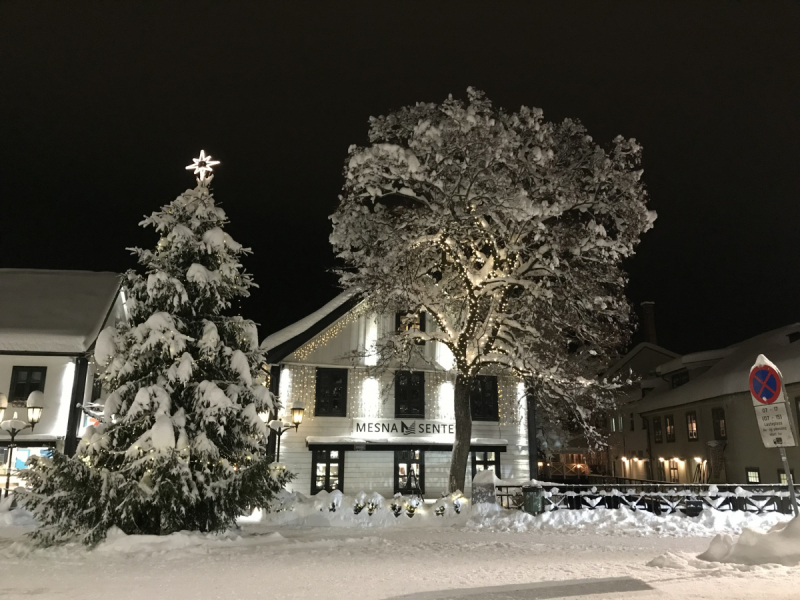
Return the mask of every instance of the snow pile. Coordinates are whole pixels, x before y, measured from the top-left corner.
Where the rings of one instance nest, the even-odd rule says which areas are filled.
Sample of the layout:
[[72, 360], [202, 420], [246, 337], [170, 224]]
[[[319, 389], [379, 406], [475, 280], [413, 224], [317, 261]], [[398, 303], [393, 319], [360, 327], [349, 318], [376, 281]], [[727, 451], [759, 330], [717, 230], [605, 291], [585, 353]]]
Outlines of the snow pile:
[[714, 537], [707, 551], [697, 557], [701, 560], [749, 565], [778, 564], [789, 566], [800, 565], [800, 519], [795, 518], [789, 521], [776, 524], [765, 533], [759, 532], [749, 528], [743, 530], [738, 540], [734, 542], [730, 535], [721, 534]]
[[747, 528], [767, 529], [784, 522], [791, 517], [777, 513], [758, 515], [742, 512], [705, 510], [697, 517], [689, 517], [680, 513], [658, 516], [646, 511], [634, 511], [627, 508], [611, 509], [599, 508], [592, 510], [555, 510], [535, 516], [519, 511], [506, 509], [494, 504], [477, 504], [472, 507], [471, 516], [467, 523], [468, 528], [477, 531], [485, 530], [496, 531], [580, 534], [584, 533], [635, 536], [710, 536], [720, 533], [738, 533]]
[[[105, 541], [98, 545], [95, 551], [101, 553], [132, 554], [166, 554], [177, 550], [206, 553], [210, 548], [219, 547], [228, 547], [242, 542], [242, 537], [232, 532], [227, 532], [223, 534], [205, 534], [196, 532], [182, 531], [163, 536], [151, 535], [127, 535], [115, 526], [108, 531]], [[269, 537], [275, 537], [276, 541], [283, 538], [277, 532]]]
[[0, 501], [0, 527], [36, 527], [36, 522], [31, 513], [24, 509], [19, 507], [14, 507], [13, 504], [15, 497], [12, 495]]

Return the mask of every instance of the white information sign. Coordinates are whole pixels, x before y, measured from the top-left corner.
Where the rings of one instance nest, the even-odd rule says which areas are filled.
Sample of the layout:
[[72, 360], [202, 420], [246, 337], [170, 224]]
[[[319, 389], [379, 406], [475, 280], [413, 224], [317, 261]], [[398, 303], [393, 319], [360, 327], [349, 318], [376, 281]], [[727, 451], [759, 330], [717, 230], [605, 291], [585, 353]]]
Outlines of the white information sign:
[[788, 411], [787, 403], [782, 401], [776, 402], [769, 405], [758, 404], [754, 407], [757, 421], [764, 446], [768, 448], [793, 447], [797, 445], [791, 426], [791, 416]]

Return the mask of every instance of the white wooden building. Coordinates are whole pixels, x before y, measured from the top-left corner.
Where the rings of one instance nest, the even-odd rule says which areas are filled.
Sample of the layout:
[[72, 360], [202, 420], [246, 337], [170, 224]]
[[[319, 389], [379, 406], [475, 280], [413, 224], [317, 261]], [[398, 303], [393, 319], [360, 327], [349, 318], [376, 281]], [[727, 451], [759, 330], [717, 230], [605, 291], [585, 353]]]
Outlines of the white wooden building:
[[[125, 299], [118, 273], [105, 272], [10, 269], [0, 269], [0, 392], [7, 395], [9, 403], [3, 419], [12, 419], [16, 412], [20, 420], [27, 421], [25, 403], [31, 392], [41, 391], [44, 399], [41, 420], [33, 429], [24, 429], [16, 437], [11, 459], [12, 486], [16, 485], [18, 472], [32, 454], [45, 454], [54, 447], [71, 454], [90, 419], [81, 409], [81, 405], [99, 397], [99, 390], [94, 385], [94, 367], [90, 355], [98, 335], [105, 326], [126, 318]], [[0, 483], [5, 484], [9, 454], [10, 435], [0, 428]]]
[[[266, 338], [262, 344], [271, 368], [271, 388], [278, 394], [283, 406], [279, 417], [290, 422], [289, 410], [295, 405], [305, 408], [304, 418], [298, 430], [291, 429], [281, 436], [280, 460], [297, 477], [288, 487], [305, 495], [338, 488], [347, 494], [373, 490], [386, 497], [409, 490], [409, 476], [413, 470], [425, 497], [435, 498], [446, 492], [454, 430], [453, 397], [455, 377], [450, 350], [438, 342], [426, 342], [422, 352], [426, 358], [407, 371], [392, 371], [375, 378], [367, 373], [373, 357], [352, 358], [352, 352], [373, 347], [375, 342], [398, 325], [397, 315], [375, 315], [367, 305], [343, 294], [306, 318]], [[472, 395], [473, 422], [470, 463], [467, 468], [467, 494], [472, 476], [478, 471], [492, 467], [502, 479], [529, 479], [528, 435], [525, 400], [522, 383], [508, 374], [481, 374]], [[433, 326], [422, 314], [420, 327]]]

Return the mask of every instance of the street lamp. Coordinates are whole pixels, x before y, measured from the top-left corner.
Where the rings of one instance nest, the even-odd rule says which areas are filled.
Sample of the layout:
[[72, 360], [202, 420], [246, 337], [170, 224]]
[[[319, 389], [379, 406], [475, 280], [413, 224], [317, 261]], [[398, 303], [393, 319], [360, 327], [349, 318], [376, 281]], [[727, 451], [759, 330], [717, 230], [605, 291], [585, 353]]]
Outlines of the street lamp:
[[27, 422], [18, 419], [18, 412], [15, 410], [11, 419], [4, 419], [6, 411], [8, 407], [8, 399], [4, 394], [0, 393], [0, 429], [6, 431], [10, 436], [9, 452], [5, 490], [5, 497], [7, 498], [9, 494], [13, 449], [16, 448], [15, 439], [17, 434], [30, 426], [31, 432], [40, 421], [43, 411], [44, 397], [42, 391], [35, 391], [30, 394], [26, 403], [27, 416], [28, 418]]
[[[278, 420], [269, 421], [268, 427], [276, 433], [276, 462], [280, 463], [280, 446], [281, 436], [292, 427], [297, 431], [303, 419], [304, 413], [304, 407], [298, 406], [293, 406], [291, 410], [292, 423], [288, 423]], [[260, 413], [260, 418], [266, 423], [269, 417], [269, 413]]]

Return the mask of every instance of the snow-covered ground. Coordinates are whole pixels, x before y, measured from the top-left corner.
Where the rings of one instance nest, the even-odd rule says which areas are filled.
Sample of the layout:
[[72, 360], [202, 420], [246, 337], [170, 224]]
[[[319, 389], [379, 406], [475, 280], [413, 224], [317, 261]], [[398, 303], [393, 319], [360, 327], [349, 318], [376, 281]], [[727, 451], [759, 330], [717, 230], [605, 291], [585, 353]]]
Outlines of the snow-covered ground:
[[[216, 537], [183, 533], [165, 537], [129, 536], [117, 532], [92, 552], [78, 546], [43, 549], [34, 548], [23, 535], [34, 525], [21, 511], [0, 513], [0, 562], [3, 576], [0, 599], [61, 598], [139, 600], [143, 598], [197, 599], [276, 598], [407, 598], [426, 599], [485, 598], [489, 599], [578, 597], [599, 598], [652, 597], [675, 598], [796, 598], [800, 580], [800, 566], [749, 566], [700, 560], [696, 556], [708, 550], [714, 531], [738, 535], [744, 525], [763, 531], [787, 520], [779, 516], [763, 517], [661, 517], [661, 529], [653, 516], [617, 511], [563, 511], [534, 519], [514, 512], [480, 506], [449, 517], [411, 518], [402, 515], [390, 526], [377, 527], [365, 511], [351, 518], [352, 510], [337, 510], [338, 520], [327, 519], [335, 513], [317, 511], [320, 519], [316, 526], [308, 524], [307, 516], [286, 513], [261, 521], [243, 520], [240, 530]], [[723, 552], [724, 542], [716, 541], [716, 552]]]

